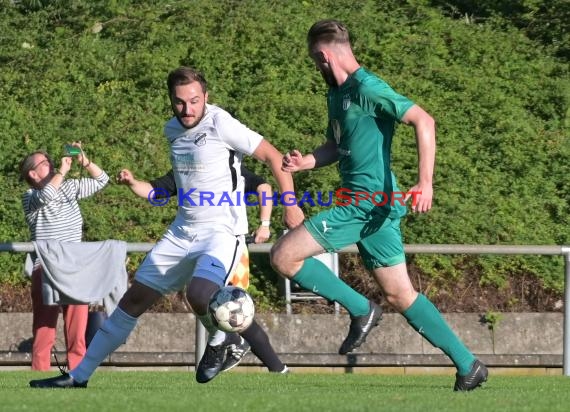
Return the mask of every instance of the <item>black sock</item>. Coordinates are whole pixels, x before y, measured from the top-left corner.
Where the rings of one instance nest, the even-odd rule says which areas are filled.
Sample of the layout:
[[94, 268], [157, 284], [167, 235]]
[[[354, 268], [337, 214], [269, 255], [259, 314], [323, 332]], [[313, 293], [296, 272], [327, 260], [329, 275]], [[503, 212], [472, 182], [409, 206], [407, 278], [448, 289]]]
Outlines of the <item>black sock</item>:
[[285, 366], [279, 358], [271, 345], [267, 334], [259, 325], [255, 320], [254, 320], [251, 326], [246, 329], [241, 335], [251, 345], [251, 350], [264, 364], [270, 372], [281, 372]]
[[226, 337], [224, 343], [225, 344], [239, 344], [241, 343], [241, 339], [239, 334], [234, 332], [224, 332], [226, 333]]

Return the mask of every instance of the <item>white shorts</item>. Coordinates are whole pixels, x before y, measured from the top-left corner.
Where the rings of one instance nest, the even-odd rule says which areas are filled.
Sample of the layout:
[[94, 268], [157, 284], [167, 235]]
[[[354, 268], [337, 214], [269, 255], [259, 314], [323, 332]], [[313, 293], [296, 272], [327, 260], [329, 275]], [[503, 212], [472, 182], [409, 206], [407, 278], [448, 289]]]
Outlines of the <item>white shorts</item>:
[[195, 230], [175, 226], [171, 226], [163, 237], [152, 249], [147, 255], [135, 274], [135, 280], [159, 292], [163, 295], [181, 290], [195, 276], [205, 278], [223, 286], [239, 261], [245, 247], [244, 236], [236, 236], [223, 231], [212, 230], [212, 228]]

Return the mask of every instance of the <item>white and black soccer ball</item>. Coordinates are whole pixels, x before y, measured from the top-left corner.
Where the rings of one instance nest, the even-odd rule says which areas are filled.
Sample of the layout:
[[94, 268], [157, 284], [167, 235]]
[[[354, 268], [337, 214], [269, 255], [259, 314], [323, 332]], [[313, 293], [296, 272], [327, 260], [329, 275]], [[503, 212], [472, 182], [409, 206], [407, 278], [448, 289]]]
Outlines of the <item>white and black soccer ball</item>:
[[247, 329], [251, 324], [254, 318], [255, 310], [254, 303], [251, 297], [245, 290], [238, 287], [230, 286], [226, 286], [214, 293], [209, 303], [209, 312], [213, 321], [219, 329], [228, 332], [241, 332]]

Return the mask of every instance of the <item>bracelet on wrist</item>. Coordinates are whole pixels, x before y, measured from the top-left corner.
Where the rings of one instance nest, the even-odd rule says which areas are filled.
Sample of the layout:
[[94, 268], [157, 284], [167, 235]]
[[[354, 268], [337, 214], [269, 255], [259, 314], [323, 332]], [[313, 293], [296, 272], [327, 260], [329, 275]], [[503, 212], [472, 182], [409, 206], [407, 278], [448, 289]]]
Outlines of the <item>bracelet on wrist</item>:
[[58, 174], [62, 176], [62, 178], [65, 178], [65, 175], [59, 171], [56, 171], [55, 174], [56, 176]]
[[270, 220], [261, 220], [261, 226], [264, 227], [270, 227]]

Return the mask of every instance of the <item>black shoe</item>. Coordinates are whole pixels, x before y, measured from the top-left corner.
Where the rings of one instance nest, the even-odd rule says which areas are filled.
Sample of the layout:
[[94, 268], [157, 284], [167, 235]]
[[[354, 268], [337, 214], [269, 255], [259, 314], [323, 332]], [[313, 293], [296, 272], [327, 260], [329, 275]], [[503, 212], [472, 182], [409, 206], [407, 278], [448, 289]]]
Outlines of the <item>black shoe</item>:
[[221, 371], [226, 371], [231, 369], [239, 364], [243, 358], [250, 350], [250, 346], [248, 342], [240, 336], [241, 343], [237, 344], [231, 344], [227, 346], [226, 358], [221, 368]]
[[214, 346], [207, 344], [205, 351], [199, 363], [196, 373], [196, 381], [199, 383], [207, 383], [218, 375], [221, 371], [223, 366], [228, 345], [222, 342], [222, 344]]
[[352, 351], [363, 343], [365, 342], [367, 336], [373, 327], [377, 326], [382, 318], [382, 311], [379, 305], [371, 301], [369, 302], [370, 310], [365, 316], [351, 317], [351, 322], [348, 336], [346, 337], [339, 350], [339, 354], [343, 355]]
[[87, 382], [78, 382], [73, 379], [68, 373], [65, 373], [56, 377], [37, 380], [31, 380], [29, 383], [30, 387], [35, 388], [87, 388]]
[[456, 374], [456, 379], [454, 387], [454, 391], [470, 391], [475, 389], [480, 386], [487, 381], [488, 371], [485, 365], [480, 361], [476, 359], [473, 364], [469, 373], [465, 376], [461, 376], [458, 374]]

